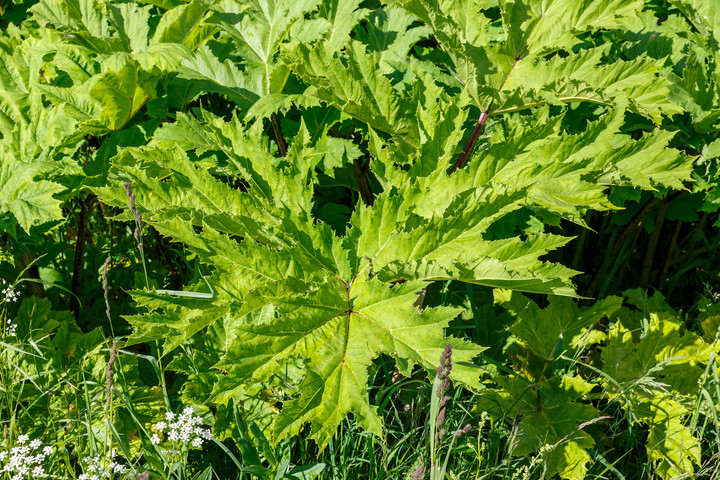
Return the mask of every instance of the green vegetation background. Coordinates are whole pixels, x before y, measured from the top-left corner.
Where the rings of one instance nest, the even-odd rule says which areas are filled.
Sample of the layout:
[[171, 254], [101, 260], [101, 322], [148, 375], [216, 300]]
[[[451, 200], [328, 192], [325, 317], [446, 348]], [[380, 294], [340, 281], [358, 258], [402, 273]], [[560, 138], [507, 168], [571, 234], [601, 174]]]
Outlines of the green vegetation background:
[[[720, 5], [713, 0], [367, 0], [147, 0], [0, 0], [0, 342], [0, 478], [260, 478], [266, 479], [534, 478], [716, 478], [720, 469], [720, 385], [716, 358], [720, 328], [718, 240]], [[213, 437], [192, 444], [171, 438], [163, 419], [190, 406]], [[52, 447], [52, 453], [28, 461], [28, 473], [10, 465], [28, 438]]]

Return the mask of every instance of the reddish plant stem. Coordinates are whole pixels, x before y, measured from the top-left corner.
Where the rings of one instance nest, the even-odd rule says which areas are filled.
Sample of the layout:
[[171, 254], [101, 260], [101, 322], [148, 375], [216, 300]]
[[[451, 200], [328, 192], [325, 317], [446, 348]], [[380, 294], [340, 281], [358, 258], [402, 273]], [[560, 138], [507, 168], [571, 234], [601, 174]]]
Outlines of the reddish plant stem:
[[271, 117], [271, 121], [279, 152], [281, 157], [285, 157], [287, 154], [287, 144], [282, 134], [280, 123], [276, 113], [272, 113]]
[[488, 112], [492, 105], [492, 101], [487, 111], [482, 112], [470, 137], [466, 143], [460, 156], [453, 166], [450, 173], [454, 173], [457, 169], [462, 168], [466, 165], [468, 159], [489, 117]]
[[[460, 156], [453, 166], [450, 173], [454, 173], [456, 170], [465, 166], [474, 147], [489, 117], [491, 109], [494, 103], [492, 99], [486, 109], [482, 112], [470, 137], [466, 143]], [[498, 94], [502, 90], [512, 72], [522, 58], [527, 48], [527, 44], [526, 42], [519, 55], [517, 55], [513, 64], [508, 71], [500, 86], [497, 90]]]

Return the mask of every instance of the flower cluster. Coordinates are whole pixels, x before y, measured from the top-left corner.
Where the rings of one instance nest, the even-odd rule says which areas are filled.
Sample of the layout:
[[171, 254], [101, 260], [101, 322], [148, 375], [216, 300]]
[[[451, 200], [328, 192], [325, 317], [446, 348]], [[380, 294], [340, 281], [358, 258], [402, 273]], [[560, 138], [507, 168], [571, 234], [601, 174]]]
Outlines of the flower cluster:
[[15, 336], [16, 334], [17, 325], [16, 324], [11, 321], [13, 320], [8, 319], [6, 323], [6, 329], [5, 331], [7, 336]]
[[170, 411], [165, 413], [166, 421], [162, 421], [155, 424], [154, 431], [159, 432], [152, 435], [151, 442], [158, 445], [161, 441], [159, 433], [165, 434], [166, 434], [169, 441], [177, 443], [187, 444], [197, 448], [212, 437], [210, 430], [202, 428], [202, 419], [198, 416], [193, 416], [193, 410], [191, 406], [184, 409], [182, 414], [178, 415]]
[[[0, 290], [0, 295], [5, 301], [9, 302], [13, 302], [17, 301], [19, 297], [19, 293], [13, 290], [14, 285], [10, 285]], [[5, 285], [6, 283], [5, 279], [0, 279], [0, 286]]]
[[9, 450], [0, 451], [0, 465], [4, 464], [0, 470], [0, 472], [11, 474], [11, 480], [22, 480], [30, 476], [41, 476], [46, 473], [42, 464], [48, 456], [55, 452], [52, 446], [46, 446], [40, 450], [42, 442], [36, 439], [29, 442], [29, 435], [19, 435], [16, 445]]
[[100, 480], [111, 479], [114, 474], [123, 474], [127, 472], [127, 468], [114, 460], [116, 452], [114, 450], [110, 457], [102, 457], [98, 456], [92, 457], [88, 456], [83, 459], [85, 473], [81, 474], [78, 478], [78, 480]]

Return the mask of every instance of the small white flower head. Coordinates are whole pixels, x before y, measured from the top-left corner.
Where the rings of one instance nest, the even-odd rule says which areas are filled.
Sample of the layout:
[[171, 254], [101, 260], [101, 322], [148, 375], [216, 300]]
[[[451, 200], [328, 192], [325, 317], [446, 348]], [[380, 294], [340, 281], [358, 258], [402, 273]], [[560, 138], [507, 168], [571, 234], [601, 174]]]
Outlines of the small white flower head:
[[192, 407], [185, 407], [180, 414], [171, 412], [165, 412], [165, 421], [161, 421], [154, 425], [152, 429], [155, 433], [151, 437], [152, 444], [159, 444], [162, 440], [158, 433], [162, 433], [166, 440], [175, 444], [174, 447], [178, 447], [182, 444], [196, 448], [199, 448], [205, 441], [211, 439], [211, 434], [210, 430], [201, 428], [203, 421], [200, 416], [194, 416], [194, 411]]
[[85, 472], [82, 477], [78, 477], [78, 480], [112, 480], [116, 474], [121, 475], [127, 472], [128, 470], [125, 466], [113, 460], [113, 459], [116, 454], [113, 450], [107, 457], [94, 456], [96, 457], [85, 457], [83, 460], [83, 469]]
[[[2, 477], [20, 480], [24, 480], [29, 476], [37, 477], [45, 475], [45, 471], [43, 463], [48, 455], [45, 453], [40, 453], [34, 454], [34, 451], [40, 448], [42, 444], [41, 440], [34, 439], [31, 441], [28, 435], [24, 434], [18, 436], [15, 446], [7, 450], [0, 451], [0, 473], [6, 473], [9, 475]], [[52, 453], [52, 447], [44, 447], [43, 452], [50, 448], [50, 453]]]
[[[0, 293], [6, 302], [13, 302], [17, 301], [19, 297], [19, 293], [13, 290], [13, 285], [11, 285], [1, 290]], [[5, 283], [4, 279], [2, 284], [6, 284]]]
[[6, 326], [5, 331], [7, 336], [16, 336], [17, 325], [11, 320], [9, 318], [6, 323]]

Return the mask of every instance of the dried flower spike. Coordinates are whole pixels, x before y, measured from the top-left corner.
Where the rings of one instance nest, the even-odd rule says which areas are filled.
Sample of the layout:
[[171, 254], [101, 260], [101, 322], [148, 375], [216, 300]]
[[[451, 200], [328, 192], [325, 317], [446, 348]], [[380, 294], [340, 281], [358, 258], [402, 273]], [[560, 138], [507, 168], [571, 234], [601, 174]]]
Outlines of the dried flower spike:
[[108, 297], [109, 293], [109, 285], [107, 277], [107, 273], [109, 264], [111, 260], [110, 257], [107, 257], [103, 265], [102, 276], [102, 282], [104, 294], [104, 298], [106, 307], [106, 314], [109, 320], [111, 318], [109, 301]]
[[448, 342], [441, 356], [439, 365], [437, 371], [438, 379], [440, 379], [441, 383], [436, 393], [439, 398], [441, 398], [440, 405], [440, 410], [437, 417], [436, 427], [437, 431], [437, 441], [439, 442], [446, 433], [446, 429], [441, 427], [444, 423], [446, 414], [446, 409], [445, 405], [450, 398], [444, 394], [449, 388], [450, 384], [449, 375], [452, 368], [452, 345]]
[[421, 480], [423, 477], [424, 471], [424, 467], [421, 465], [417, 467], [417, 468], [414, 472], [412, 478], [412, 480]]
[[142, 221], [142, 215], [137, 208], [135, 204], [136, 199], [135, 195], [132, 191], [132, 187], [130, 183], [126, 182], [125, 181], [124, 185], [127, 195], [129, 199], [129, 207], [130, 211], [134, 218], [136, 222], [136, 227], [134, 231], [134, 237], [138, 245], [139, 250], [142, 254], [143, 248], [141, 234], [143, 224]]
[[455, 437], [459, 437], [467, 433], [468, 433], [471, 428], [471, 426], [468, 422], [463, 428], [458, 430], [455, 435], [457, 436]]
[[442, 354], [441, 353], [440, 363], [437, 370], [437, 375], [442, 381], [442, 386], [437, 390], [437, 395], [439, 398], [443, 398], [445, 392], [449, 387], [450, 383], [449, 378], [452, 368], [452, 346], [449, 342], [445, 348]]

